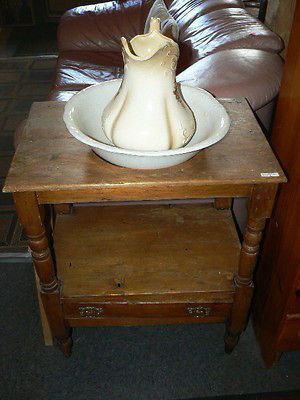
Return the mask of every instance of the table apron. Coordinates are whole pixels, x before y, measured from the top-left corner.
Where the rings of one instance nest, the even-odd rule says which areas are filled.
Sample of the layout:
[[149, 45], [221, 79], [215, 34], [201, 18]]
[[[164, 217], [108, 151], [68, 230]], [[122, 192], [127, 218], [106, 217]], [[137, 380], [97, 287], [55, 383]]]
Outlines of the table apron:
[[153, 200], [184, 199], [216, 198], [217, 197], [250, 197], [254, 185], [218, 185], [196, 186], [187, 185], [175, 186], [126, 186], [101, 188], [69, 190], [45, 191], [36, 191], [39, 204], [50, 204], [71, 203], [94, 202], [125, 201]]

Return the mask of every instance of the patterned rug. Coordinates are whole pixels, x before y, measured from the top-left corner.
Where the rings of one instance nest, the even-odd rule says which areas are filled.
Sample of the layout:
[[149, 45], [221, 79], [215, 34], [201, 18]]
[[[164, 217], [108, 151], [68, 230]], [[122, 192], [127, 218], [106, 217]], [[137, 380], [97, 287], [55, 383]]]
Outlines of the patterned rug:
[[15, 212], [11, 195], [2, 193], [2, 189], [14, 152], [13, 137], [16, 126], [21, 121], [28, 115], [31, 105], [35, 101], [41, 101], [45, 100], [51, 86], [56, 60], [56, 56], [40, 57], [19, 57], [4, 59], [0, 59], [0, 185], [1, 189], [0, 196], [0, 259], [11, 257], [24, 257], [28, 256], [27, 243], [26, 238], [19, 223]]

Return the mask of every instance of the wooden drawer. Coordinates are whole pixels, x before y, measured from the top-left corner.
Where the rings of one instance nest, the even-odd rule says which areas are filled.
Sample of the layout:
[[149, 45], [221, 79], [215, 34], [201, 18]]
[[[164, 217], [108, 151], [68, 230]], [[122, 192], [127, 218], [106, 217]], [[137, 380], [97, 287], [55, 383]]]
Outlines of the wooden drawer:
[[207, 303], [203, 304], [195, 303], [170, 303], [166, 304], [150, 303], [143, 303], [135, 304], [129, 303], [95, 302], [65, 301], [63, 306], [64, 310], [64, 315], [66, 319], [99, 320], [114, 318], [148, 318], [187, 319], [191, 319], [199, 321], [224, 321], [227, 317], [232, 304], [219, 304]]
[[283, 351], [292, 350], [298, 350], [300, 346], [300, 315], [288, 315], [280, 335], [279, 340], [279, 350]]
[[294, 282], [292, 292], [289, 297], [287, 309], [288, 314], [296, 314], [300, 316], [300, 269], [298, 269]]

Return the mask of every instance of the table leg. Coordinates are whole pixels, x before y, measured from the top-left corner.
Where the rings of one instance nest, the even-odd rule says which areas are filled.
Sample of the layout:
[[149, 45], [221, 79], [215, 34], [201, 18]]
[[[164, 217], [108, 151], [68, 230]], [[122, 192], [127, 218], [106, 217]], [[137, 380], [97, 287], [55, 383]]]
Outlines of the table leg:
[[245, 328], [247, 323], [254, 288], [253, 277], [253, 273], [256, 263], [263, 230], [265, 226], [266, 219], [270, 217], [272, 210], [277, 189], [277, 185], [270, 185], [255, 186], [250, 199], [248, 219], [247, 227], [244, 236], [239, 262], [238, 273], [234, 278], [235, 294], [230, 316], [227, 325], [225, 336], [225, 351], [230, 354], [238, 342], [240, 335]]
[[35, 193], [28, 192], [24, 193], [14, 193], [14, 200], [19, 219], [24, 228], [29, 241], [29, 245], [31, 250], [34, 266], [40, 281], [40, 289], [41, 297], [51, 331], [56, 339], [61, 350], [66, 357], [70, 356], [72, 347], [71, 330], [64, 322], [62, 307], [60, 301], [60, 283], [56, 276], [52, 258], [45, 229], [43, 222], [42, 212], [39, 207]]

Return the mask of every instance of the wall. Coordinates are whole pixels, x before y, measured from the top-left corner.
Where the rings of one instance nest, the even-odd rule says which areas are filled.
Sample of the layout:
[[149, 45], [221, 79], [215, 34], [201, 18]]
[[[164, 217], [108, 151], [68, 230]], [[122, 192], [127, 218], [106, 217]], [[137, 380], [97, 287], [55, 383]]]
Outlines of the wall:
[[285, 58], [287, 46], [288, 46], [289, 37], [292, 24], [295, 6], [297, 0], [269, 0], [268, 3], [265, 21], [265, 23], [268, 27], [279, 35], [284, 41], [285, 45], [285, 49], [281, 55]]

